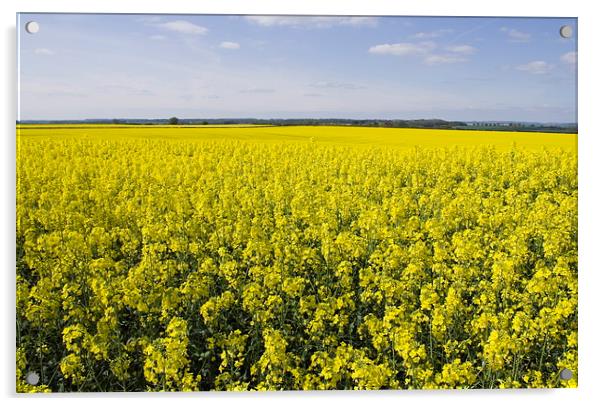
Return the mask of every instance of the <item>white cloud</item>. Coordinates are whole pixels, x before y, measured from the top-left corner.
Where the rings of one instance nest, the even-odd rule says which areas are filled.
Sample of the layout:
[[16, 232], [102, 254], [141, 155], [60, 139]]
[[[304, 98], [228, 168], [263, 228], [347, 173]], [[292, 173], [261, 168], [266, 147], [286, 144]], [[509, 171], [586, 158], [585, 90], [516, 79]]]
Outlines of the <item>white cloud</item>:
[[155, 40], [159, 40], [157, 41], [164, 40], [167, 38], [163, 35], [153, 35], [149, 37], [150, 39]]
[[531, 40], [531, 34], [519, 31], [519, 30], [514, 29], [510, 29], [506, 27], [501, 27], [501, 31], [506, 33], [510, 40], [510, 41], [515, 42], [527, 42]]
[[552, 68], [553, 70], [553, 65], [550, 64], [544, 61], [533, 61], [526, 64], [520, 65], [516, 67], [517, 70], [526, 72], [532, 74], [539, 74], [537, 75], [548, 73]]
[[369, 48], [369, 52], [374, 54], [389, 55], [404, 56], [408, 55], [425, 54], [435, 48], [435, 44], [432, 42], [423, 42], [419, 43], [405, 43], [383, 44], [373, 46]]
[[563, 54], [560, 59], [565, 63], [573, 65], [577, 63], [577, 52], [568, 52], [564, 54]]
[[435, 65], [464, 62], [468, 60], [464, 57], [475, 52], [477, 48], [467, 45], [452, 46], [445, 48], [448, 53], [436, 53], [437, 46], [434, 42], [426, 41], [427, 42], [411, 43], [407, 42], [403, 43], [385, 44], [376, 45], [369, 48], [369, 52], [375, 54], [401, 56], [409, 56], [418, 55], [422, 57], [423, 62], [427, 65]]
[[457, 45], [455, 46], [450, 46], [446, 48], [446, 50], [453, 53], [467, 55], [472, 54], [476, 52], [476, 48], [472, 46], [468, 45]]
[[454, 30], [450, 29], [439, 29], [439, 30], [428, 32], [419, 32], [412, 35], [411, 38], [418, 39], [431, 39], [440, 37], [446, 34], [448, 34], [454, 32]]
[[466, 58], [461, 57], [453, 55], [433, 55], [435, 54], [427, 56], [424, 60], [424, 63], [428, 65], [433, 65], [465, 62]]
[[240, 49], [240, 44], [236, 42], [224, 41], [225, 42], [221, 42], [219, 46], [222, 48], [231, 50], [235, 50]]
[[378, 21], [376, 17], [306, 17], [284, 16], [246, 16], [245, 19], [251, 23], [266, 27], [279, 26], [283, 26], [315, 28], [329, 28], [335, 26], [376, 26]]
[[50, 56], [55, 54], [54, 51], [51, 50], [47, 48], [38, 48], [34, 50], [34, 53], [37, 55], [43, 55]]
[[207, 28], [194, 24], [184, 20], [175, 20], [168, 22], [157, 24], [158, 27], [172, 31], [185, 34], [200, 35], [206, 34], [208, 30]]

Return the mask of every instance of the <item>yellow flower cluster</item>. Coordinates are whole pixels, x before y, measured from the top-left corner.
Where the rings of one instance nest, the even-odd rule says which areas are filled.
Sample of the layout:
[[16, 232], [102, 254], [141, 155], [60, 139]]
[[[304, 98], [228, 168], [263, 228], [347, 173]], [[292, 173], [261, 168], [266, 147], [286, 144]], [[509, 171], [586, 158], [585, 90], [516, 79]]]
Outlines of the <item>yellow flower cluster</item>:
[[[17, 391], [112, 391], [555, 387], [577, 385], [577, 160], [575, 151], [484, 147], [394, 148], [290, 141], [285, 143], [116, 136], [31, 136], [19, 138], [17, 176]], [[42, 379], [37, 387], [24, 381], [28, 370], [36, 370]], [[574, 373], [568, 382], [558, 376], [563, 367]]]

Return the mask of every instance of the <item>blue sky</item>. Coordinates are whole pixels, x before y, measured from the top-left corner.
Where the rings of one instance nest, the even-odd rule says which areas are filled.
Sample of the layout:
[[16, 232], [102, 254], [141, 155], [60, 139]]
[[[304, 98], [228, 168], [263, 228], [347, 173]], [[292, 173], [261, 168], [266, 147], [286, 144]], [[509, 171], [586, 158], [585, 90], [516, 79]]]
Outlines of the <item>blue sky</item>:
[[[576, 38], [562, 39], [559, 34], [560, 25], [571, 25], [576, 33], [577, 19], [509, 18], [219, 16], [166, 15], [21, 14], [19, 22], [20, 80], [20, 119], [161, 118], [176, 116], [183, 118], [251, 117], [264, 118], [332, 117], [347, 118], [439, 118], [453, 120], [503, 120], [561, 122], [576, 122]], [[37, 34], [29, 34], [23, 29], [26, 21], [37, 21], [41, 27]]]

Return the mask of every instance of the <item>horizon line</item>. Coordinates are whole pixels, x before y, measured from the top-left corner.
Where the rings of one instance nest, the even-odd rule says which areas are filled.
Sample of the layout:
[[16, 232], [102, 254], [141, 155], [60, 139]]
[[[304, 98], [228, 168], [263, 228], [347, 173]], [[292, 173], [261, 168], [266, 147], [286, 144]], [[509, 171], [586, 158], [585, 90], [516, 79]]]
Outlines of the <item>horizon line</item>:
[[93, 121], [168, 121], [173, 117], [179, 120], [189, 121], [196, 120], [200, 121], [207, 120], [234, 120], [279, 121], [310, 120], [322, 121], [335, 120], [358, 121], [432, 121], [454, 122], [475, 123], [523, 123], [546, 124], [568, 124], [577, 125], [578, 121], [541, 121], [497, 119], [481, 120], [442, 119], [434, 117], [424, 118], [364, 118], [332, 117], [321, 118], [313, 117], [294, 117], [278, 118], [274, 117], [270, 118], [244, 117], [181, 117], [173, 116], [166, 118], [138, 118], [134, 117], [120, 118], [112, 117], [114, 118], [100, 117], [96, 118], [52, 119], [16, 119], [16, 124], [27, 122], [41, 121], [50, 122], [70, 122]]

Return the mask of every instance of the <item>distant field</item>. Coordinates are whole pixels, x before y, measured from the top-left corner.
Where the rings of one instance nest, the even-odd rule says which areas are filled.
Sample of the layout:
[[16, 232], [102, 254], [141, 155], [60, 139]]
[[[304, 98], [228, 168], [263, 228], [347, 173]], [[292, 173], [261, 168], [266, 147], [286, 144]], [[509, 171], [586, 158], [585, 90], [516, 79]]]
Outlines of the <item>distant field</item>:
[[515, 146], [528, 149], [557, 148], [565, 150], [577, 150], [577, 134], [495, 131], [476, 131], [420, 129], [401, 129], [334, 126], [244, 126], [240, 125], [200, 126], [135, 125], [131, 126], [113, 125], [19, 125], [16, 133], [21, 136], [49, 136], [53, 138], [64, 137], [76, 137], [104, 139], [135, 138], [196, 141], [217, 140], [236, 140], [270, 142], [284, 142], [289, 141], [355, 145], [379, 145], [412, 148], [416, 146], [427, 148], [432, 147], [449, 147], [492, 146], [504, 150]]
[[119, 124], [81, 124], [17, 124], [16, 126], [17, 130], [24, 129], [46, 130], [59, 129], [78, 129], [82, 128], [91, 129], [121, 129], [144, 128], [169, 128], [173, 129], [186, 128], [233, 128], [256, 127], [268, 127], [271, 125], [257, 124], [229, 124], [185, 125], [178, 125], [156, 124], [151, 125], [147, 124], [129, 124], [125, 123]]

